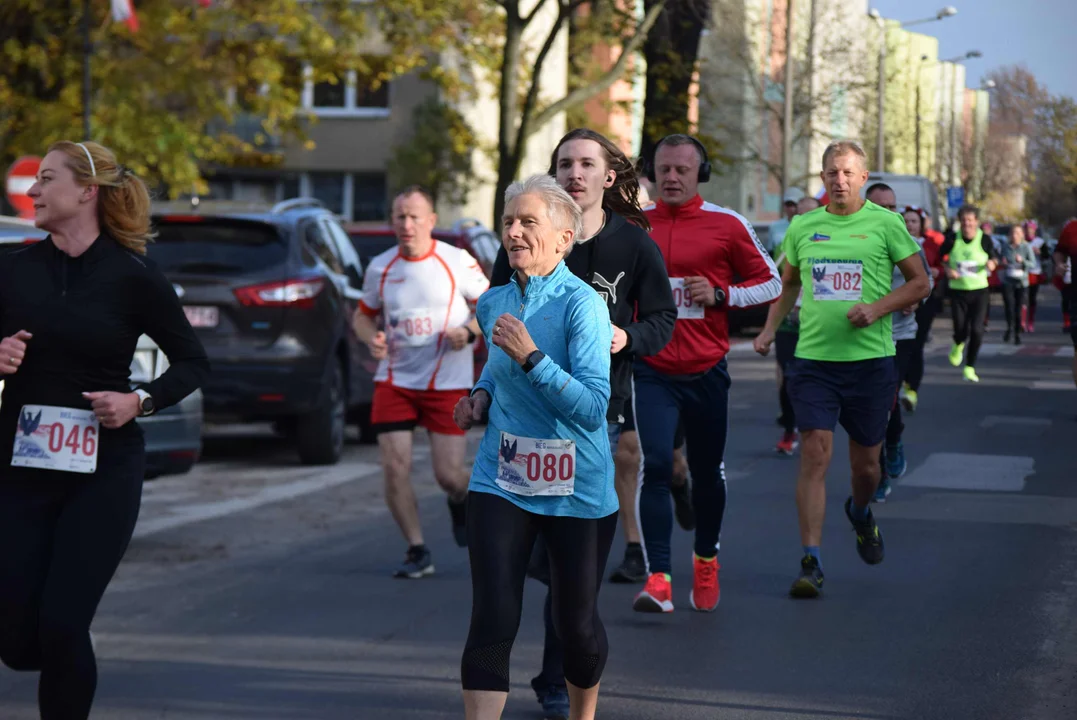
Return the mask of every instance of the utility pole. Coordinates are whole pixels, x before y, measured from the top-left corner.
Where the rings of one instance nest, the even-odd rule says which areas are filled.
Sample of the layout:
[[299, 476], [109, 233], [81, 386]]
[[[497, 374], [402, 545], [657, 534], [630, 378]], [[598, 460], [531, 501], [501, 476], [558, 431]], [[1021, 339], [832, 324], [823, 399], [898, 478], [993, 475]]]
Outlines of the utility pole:
[[91, 140], [91, 95], [92, 91], [91, 74], [91, 59], [93, 49], [90, 32], [90, 0], [83, 0], [82, 22], [83, 50], [84, 54], [83, 59], [82, 99], [83, 140]]
[[782, 163], [782, 196], [792, 184], [791, 176], [793, 129], [794, 74], [794, 53], [793, 49], [796, 0], [787, 0], [786, 15], [786, 51], [784, 75], [784, 103], [783, 126]]
[[877, 133], [876, 166], [878, 172], [885, 172], [885, 141], [884, 137], [885, 131], [884, 115], [885, 109], [885, 78], [887, 55], [887, 32], [885, 21], [880, 18], [881, 38], [878, 59], [879, 66], [878, 73], [878, 105], [877, 110], [878, 114]]

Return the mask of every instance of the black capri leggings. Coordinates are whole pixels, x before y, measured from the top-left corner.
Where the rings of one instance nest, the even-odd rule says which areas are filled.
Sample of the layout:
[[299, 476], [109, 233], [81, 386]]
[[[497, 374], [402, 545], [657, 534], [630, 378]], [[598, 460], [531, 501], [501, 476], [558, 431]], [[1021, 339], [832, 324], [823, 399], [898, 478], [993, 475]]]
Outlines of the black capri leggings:
[[550, 560], [553, 623], [563, 644], [566, 681], [585, 690], [599, 683], [608, 655], [608, 640], [597, 611], [597, 599], [617, 524], [617, 513], [598, 519], [542, 516], [525, 511], [509, 501], [491, 493], [471, 492], [468, 497], [467, 530], [473, 589], [473, 604], [469, 632], [461, 664], [462, 689], [509, 692], [509, 657], [520, 623], [526, 572], [536, 538], [541, 534], [546, 544]]
[[139, 514], [144, 468], [144, 453], [140, 434], [136, 443], [125, 449], [113, 444], [108, 456], [103, 442], [95, 474], [87, 474], [0, 467], [0, 658], [6, 666], [19, 671], [40, 671], [38, 696], [41, 720], [84, 720], [89, 716], [97, 682], [97, 667], [88, 632], [100, 601], [128, 546]]

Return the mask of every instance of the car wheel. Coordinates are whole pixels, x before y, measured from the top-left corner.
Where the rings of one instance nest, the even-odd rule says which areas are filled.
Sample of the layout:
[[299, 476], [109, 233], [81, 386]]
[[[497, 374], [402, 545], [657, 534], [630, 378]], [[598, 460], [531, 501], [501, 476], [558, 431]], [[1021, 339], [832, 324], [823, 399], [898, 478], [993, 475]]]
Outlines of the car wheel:
[[345, 435], [346, 405], [343, 370], [338, 362], [334, 364], [327, 395], [319, 407], [300, 418], [296, 430], [296, 436], [299, 455], [302, 462], [309, 465], [324, 465], [337, 463], [340, 459], [343, 451]]

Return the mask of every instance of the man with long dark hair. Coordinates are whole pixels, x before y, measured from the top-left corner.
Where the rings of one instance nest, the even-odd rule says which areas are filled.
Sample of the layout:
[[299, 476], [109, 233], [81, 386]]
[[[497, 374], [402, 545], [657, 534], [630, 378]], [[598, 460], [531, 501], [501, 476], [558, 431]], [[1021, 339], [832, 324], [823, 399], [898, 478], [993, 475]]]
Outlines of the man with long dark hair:
[[[606, 302], [613, 328], [611, 351], [611, 394], [607, 417], [611, 452], [616, 453], [622, 427], [630, 410], [633, 359], [658, 353], [670, 341], [677, 313], [663, 258], [645, 230], [651, 228], [639, 204], [639, 179], [631, 162], [615, 144], [595, 131], [579, 127], [564, 136], [553, 151], [549, 171], [583, 210], [583, 233], [565, 262], [571, 272], [589, 283]], [[551, 621], [551, 600], [548, 592], [545, 609], [546, 631], [543, 672], [531, 682], [549, 718], [569, 711], [559, 643]], [[635, 525], [635, 482], [630, 488], [618, 487], [621, 520]], [[491, 283], [495, 287], [510, 282], [512, 272], [503, 247], [496, 258]], [[541, 545], [532, 560], [533, 574], [543, 580], [548, 574], [548, 562]]]

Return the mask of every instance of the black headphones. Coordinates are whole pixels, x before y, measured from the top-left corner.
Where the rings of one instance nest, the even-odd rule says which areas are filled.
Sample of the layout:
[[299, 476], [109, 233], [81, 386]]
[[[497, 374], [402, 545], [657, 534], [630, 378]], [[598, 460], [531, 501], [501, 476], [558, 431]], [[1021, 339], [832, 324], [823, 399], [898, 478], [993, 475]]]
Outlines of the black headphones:
[[702, 157], [702, 161], [699, 168], [698, 175], [698, 182], [704, 183], [709, 181], [712, 169], [706, 149], [700, 141], [692, 136], [681, 134], [664, 136], [655, 146], [654, 152], [649, 160], [645, 161], [645, 176], [652, 183], [656, 182], [654, 157], [664, 141], [671, 137], [683, 137], [688, 139], [699, 151]]

